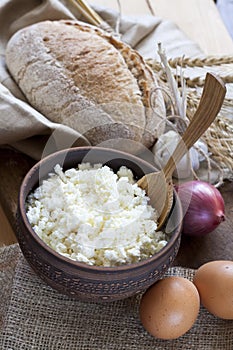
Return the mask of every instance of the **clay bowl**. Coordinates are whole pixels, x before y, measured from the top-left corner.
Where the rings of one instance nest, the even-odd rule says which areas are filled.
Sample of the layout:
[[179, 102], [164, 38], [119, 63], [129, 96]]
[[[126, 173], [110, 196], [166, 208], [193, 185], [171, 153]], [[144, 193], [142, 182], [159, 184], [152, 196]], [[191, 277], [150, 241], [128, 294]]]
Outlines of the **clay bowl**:
[[49, 285], [60, 292], [84, 301], [92, 301], [96, 302], [111, 301], [127, 298], [147, 288], [161, 278], [172, 264], [177, 254], [180, 244], [182, 214], [181, 205], [174, 190], [174, 201], [172, 209], [168, 219], [163, 228], [170, 238], [168, 243], [160, 252], [149, 258], [134, 264], [130, 264], [114, 267], [106, 267], [90, 266], [84, 263], [74, 261], [63, 256], [53, 250], [40, 239], [31, 227], [26, 215], [25, 202], [30, 192], [37, 187], [42, 180], [48, 177], [49, 173], [53, 172], [55, 164], [59, 164], [65, 169], [76, 167], [78, 163], [85, 162], [106, 164], [111, 167], [116, 172], [121, 165], [125, 165], [132, 170], [136, 179], [140, 178], [146, 173], [155, 171], [154, 166], [135, 156], [122, 152], [104, 148], [92, 147], [80, 147], [57, 152], [45, 158], [33, 166], [24, 179], [21, 186], [19, 197], [17, 219], [18, 225], [17, 236], [20, 247], [26, 259], [38, 276]]

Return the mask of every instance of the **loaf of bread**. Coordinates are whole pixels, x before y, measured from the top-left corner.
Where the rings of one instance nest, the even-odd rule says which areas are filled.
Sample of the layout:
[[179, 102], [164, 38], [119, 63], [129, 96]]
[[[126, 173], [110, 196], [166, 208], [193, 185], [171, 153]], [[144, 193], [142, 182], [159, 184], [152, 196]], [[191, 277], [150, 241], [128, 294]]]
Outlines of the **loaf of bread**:
[[67, 125], [77, 130], [87, 138], [93, 146], [106, 140], [119, 138], [135, 140], [149, 148], [153, 145], [158, 136], [158, 126], [165, 113], [163, 97], [159, 89], [156, 93], [156, 111], [152, 111], [149, 101], [151, 90], [157, 87], [157, 82], [153, 73], [139, 54], [127, 45], [110, 35], [95, 27], [78, 21], [67, 20], [47, 21], [37, 23], [22, 29], [14, 34], [8, 43], [6, 51], [6, 64], [12, 76], [31, 105], [51, 121]]

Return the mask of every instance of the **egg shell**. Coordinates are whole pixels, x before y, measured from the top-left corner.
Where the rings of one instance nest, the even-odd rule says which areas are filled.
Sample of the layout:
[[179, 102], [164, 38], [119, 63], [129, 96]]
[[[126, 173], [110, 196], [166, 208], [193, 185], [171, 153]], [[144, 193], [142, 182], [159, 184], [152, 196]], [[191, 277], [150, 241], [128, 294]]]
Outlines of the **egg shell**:
[[198, 315], [200, 307], [200, 300], [198, 292], [195, 286], [192, 282], [185, 278], [177, 276], [170, 276], [159, 281], [148, 289], [141, 298], [139, 311], [140, 315], [140, 319], [145, 329], [152, 335], [157, 338], [164, 339], [164, 340], [175, 339], [186, 333], [193, 325]]
[[197, 288], [199, 292], [202, 305], [212, 314], [220, 318], [225, 319], [233, 319], [233, 262], [231, 261], [218, 260], [209, 262], [201, 266], [195, 273], [193, 281]]

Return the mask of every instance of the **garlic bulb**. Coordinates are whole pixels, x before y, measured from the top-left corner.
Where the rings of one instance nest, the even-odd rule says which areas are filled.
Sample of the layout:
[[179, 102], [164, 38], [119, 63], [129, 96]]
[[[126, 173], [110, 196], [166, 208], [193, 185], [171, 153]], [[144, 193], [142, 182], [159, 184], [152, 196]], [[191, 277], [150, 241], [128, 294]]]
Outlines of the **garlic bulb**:
[[[176, 132], [171, 130], [161, 136], [153, 147], [152, 151], [154, 155], [154, 160], [156, 164], [159, 168], [163, 168], [176, 147], [176, 146], [180, 139], [180, 135]], [[173, 174], [174, 177], [182, 179], [189, 178], [192, 174], [192, 169], [195, 171], [199, 169], [200, 165], [200, 161], [204, 160], [204, 158], [193, 146], [189, 151], [180, 161], [177, 165], [177, 167]], [[204, 153], [208, 154], [208, 149], [205, 143], [199, 140], [195, 144], [197, 147], [202, 149]]]

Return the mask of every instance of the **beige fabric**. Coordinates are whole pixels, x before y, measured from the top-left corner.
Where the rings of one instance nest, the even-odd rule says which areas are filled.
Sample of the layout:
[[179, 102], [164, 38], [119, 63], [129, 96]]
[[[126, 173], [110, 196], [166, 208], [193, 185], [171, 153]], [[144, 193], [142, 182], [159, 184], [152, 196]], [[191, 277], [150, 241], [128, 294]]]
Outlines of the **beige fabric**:
[[[158, 340], [149, 335], [141, 325], [138, 315], [138, 308], [141, 294], [124, 300], [106, 304], [84, 303], [62, 295], [48, 287], [36, 276], [20, 253], [18, 245], [14, 245], [0, 250], [0, 261], [11, 261], [9, 266], [4, 265], [1, 271], [0, 289], [1, 293], [1, 300], [8, 300], [8, 308], [3, 308], [1, 303], [0, 316], [5, 319], [0, 334], [0, 349], [5, 350], [99, 350], [124, 350], [128, 349], [143, 350], [226, 350], [233, 350], [233, 321], [226, 321], [218, 319], [208, 313], [205, 309], [201, 308], [198, 318], [191, 330], [178, 339], [170, 341]], [[169, 268], [168, 275], [179, 275], [192, 280], [194, 270], [177, 267]], [[4, 288], [5, 283], [8, 279], [12, 280], [11, 288]]]
[[[60, 19], [75, 18], [80, 19], [80, 15], [77, 10], [70, 6], [70, 1], [46, 0], [5, 0], [0, 2], [0, 22], [1, 26], [0, 35], [0, 51], [1, 55], [0, 68], [0, 145], [4, 145], [9, 144], [29, 155], [36, 159], [40, 158], [43, 151], [45, 155], [59, 149], [69, 147], [73, 145], [85, 145], [90, 142], [78, 132], [71, 128], [63, 125], [51, 122], [28, 104], [20, 91], [10, 76], [5, 65], [5, 49], [7, 42], [13, 33], [27, 25], [47, 19]], [[123, 40], [136, 49], [146, 58], [157, 58], [157, 43], [161, 41], [166, 49], [167, 53], [169, 57], [174, 57], [182, 55], [192, 56], [196, 56], [200, 54], [200, 50], [196, 44], [192, 42], [171, 22], [164, 21], [159, 18], [151, 16], [144, 16], [140, 17], [123, 17], [120, 26], [120, 30]], [[97, 10], [104, 19], [115, 28], [118, 14], [109, 10], [97, 8]], [[38, 143], [38, 136], [40, 140]]]

